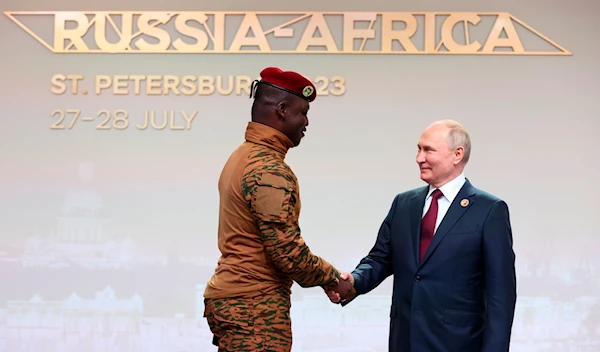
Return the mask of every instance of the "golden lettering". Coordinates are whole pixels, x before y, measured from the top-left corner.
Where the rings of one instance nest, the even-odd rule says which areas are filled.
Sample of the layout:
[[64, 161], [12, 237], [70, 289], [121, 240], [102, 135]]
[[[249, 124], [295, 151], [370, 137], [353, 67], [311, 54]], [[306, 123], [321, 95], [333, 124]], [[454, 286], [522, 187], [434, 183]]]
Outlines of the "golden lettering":
[[252, 81], [250, 77], [246, 76], [236, 76], [236, 95], [241, 95], [241, 93], [242, 89], [248, 96], [250, 93], [251, 83]]
[[[4, 12], [10, 19], [53, 53], [161, 53], [236, 54], [240, 53], [261, 54], [307, 53], [312, 54], [441, 54], [530, 55], [572, 55], [572, 53], [509, 13], [497, 12], [294, 12], [257, 11], [253, 12], [226, 11], [212, 12], [186, 11], [171, 12], [157, 11], [103, 11], [91, 12], [57, 11], [53, 12], [34, 11]], [[34, 16], [46, 15], [54, 17], [54, 36], [50, 44], [19, 20], [16, 16]], [[515, 21], [542, 41], [554, 47], [545, 51], [530, 50], [524, 44], [515, 29]], [[495, 22], [490, 34], [480, 23], [484, 17], [493, 17]], [[108, 40], [107, 31], [113, 29], [119, 40]], [[232, 33], [233, 41], [228, 45], [225, 36], [225, 31]], [[196, 90], [193, 94], [197, 93], [197, 86], [188, 81], [183, 86]], [[296, 29], [291, 26], [307, 19], [307, 24]], [[446, 17], [439, 29], [435, 24], [442, 16]], [[479, 42], [470, 38], [485, 35], [486, 39]], [[83, 37], [91, 30], [95, 32], [93, 36]], [[374, 30], [379, 26], [381, 31]]]
[[108, 110], [102, 110], [98, 112], [98, 117], [102, 116], [106, 116], [105, 117], [101, 123], [96, 126], [96, 129], [101, 130], [109, 130], [112, 128], [108, 124], [111, 118], [111, 112]]
[[[51, 112], [51, 116], [56, 120], [50, 125], [50, 129], [55, 130], [70, 130], [74, 128], [76, 124], [85, 124], [90, 121], [96, 121], [96, 130], [125, 130], [134, 125], [130, 120], [130, 115], [127, 110], [119, 109], [112, 111], [107, 109], [103, 109], [94, 114], [84, 114], [80, 109], [70, 109], [64, 110], [58, 109]], [[198, 110], [193, 110], [191, 113], [181, 110], [178, 115], [175, 110], [164, 110], [162, 113], [162, 121], [159, 125], [156, 111], [152, 110], [145, 110], [141, 124], [136, 124], [135, 127], [140, 130], [145, 130], [151, 127], [156, 130], [164, 130], [168, 125], [170, 130], [191, 130], [194, 118], [198, 115]]]
[[[364, 13], [360, 12], [358, 13], [348, 13], [344, 15], [343, 40], [343, 47], [345, 52], [355, 52], [354, 44], [356, 39], [362, 39], [361, 44], [358, 50], [359, 52], [363, 52], [367, 39], [375, 39], [375, 31], [373, 30], [373, 26], [377, 18], [377, 13], [367, 12]], [[355, 29], [355, 23], [359, 21], [369, 21], [368, 29]]]
[[228, 84], [227, 82], [228, 89], [224, 89], [223, 86], [223, 79], [221, 76], [217, 76], [217, 92], [221, 95], [228, 95], [232, 93], [234, 89], [234, 86], [233, 77], [231, 76], [228, 77]]
[[170, 113], [170, 126], [171, 130], [183, 130], [184, 128], [184, 126], [180, 126], [176, 124], [175, 118], [175, 114], [173, 110], [171, 110]]
[[[468, 24], [470, 23], [477, 26], [481, 19], [478, 15], [471, 13], [451, 14], [444, 22], [442, 25], [441, 34], [441, 40], [440, 44], [444, 45], [448, 51], [461, 54], [474, 53], [478, 51], [481, 47], [481, 45], [478, 41], [470, 42], [469, 35], [469, 29]], [[465, 41], [465, 45], [458, 44], [454, 39], [453, 35], [453, 31], [456, 25], [461, 22], [464, 24]]]
[[55, 129], [64, 130], [65, 128], [62, 123], [67, 115], [72, 115], [71, 121], [66, 129], [72, 129], [79, 118], [81, 114], [81, 110], [75, 109], [70, 109], [65, 111], [56, 109], [51, 114], [52, 117], [58, 116], [57, 121], [50, 126], [50, 129]]
[[340, 96], [346, 93], [345, 81], [344, 77], [340, 76], [335, 76], [331, 78], [331, 82], [333, 83], [333, 89], [330, 90], [330, 93], [335, 96]]
[[148, 76], [147, 77], [146, 94], [151, 95], [160, 95], [162, 94], [161, 87], [161, 76], [157, 75], [150, 75]]
[[179, 83], [180, 85], [179, 78], [176, 76], [171, 75], [167, 75], [165, 76], [164, 77], [164, 84], [163, 95], [168, 95], [172, 92], [175, 95], [180, 95], [179, 88], [178, 90]]
[[[394, 41], [398, 41], [406, 52], [418, 52], [418, 50], [410, 38], [414, 36], [417, 30], [417, 23], [416, 19], [413, 15], [406, 13], [390, 13], [382, 16], [382, 38], [381, 51], [384, 53], [394, 53], [393, 46]], [[403, 30], [394, 30], [393, 27], [394, 22], [404, 22], [406, 26]]]
[[82, 75], [69, 74], [69, 75], [58, 74], [52, 76], [51, 79], [52, 86], [50, 90], [53, 94], [57, 95], [61, 95], [67, 92], [68, 88], [66, 82], [71, 81], [71, 93], [74, 95], [78, 94], [79, 83], [85, 77]]
[[128, 93], [128, 76], [126, 75], [115, 75], [114, 78], [114, 83], [113, 94], [118, 95], [127, 95]]
[[127, 128], [129, 126], [129, 122], [128, 119], [129, 115], [127, 111], [123, 110], [118, 110], [114, 112], [113, 119], [113, 128], [118, 130], [122, 130]]
[[[185, 75], [181, 76], [173, 75], [133, 75], [119, 74], [117, 75], [97, 75], [92, 79], [94, 86], [93, 91], [98, 95], [106, 94], [119, 95], [182, 95], [188, 96], [199, 95], [207, 96], [217, 93], [221, 95], [236, 95], [249, 94], [252, 81], [261, 77], [253, 77], [247, 75], [235, 76]], [[82, 88], [86, 80], [82, 74], [55, 74], [50, 79], [51, 83], [50, 92], [56, 95], [88, 93], [88, 88]], [[341, 76], [335, 76], [330, 78], [326, 76], [319, 76], [313, 83], [318, 84], [317, 95], [343, 95], [345, 91], [345, 79]]]
[[194, 83], [196, 79], [194, 76], [189, 75], [185, 75], [182, 79], [182, 86], [185, 87], [181, 89], [182, 94], [190, 96], [195, 94], [197, 88], [196, 87], [195, 83]]
[[149, 124], [149, 118], [150, 120], [149, 112], [150, 111], [146, 110], [144, 112], [144, 118], [143, 123], [141, 126], [140, 124], [136, 125], [136, 128], [140, 130], [145, 130], [148, 128]]
[[159, 42], [155, 44], [148, 43], [144, 38], [141, 38], [135, 43], [138, 48], [143, 51], [162, 52], [168, 49], [171, 44], [171, 38], [168, 32], [157, 27], [160, 24], [167, 23], [170, 19], [170, 15], [166, 13], [142, 13], [138, 20], [138, 27], [141, 33], [143, 33], [148, 36], [156, 38]]
[[[55, 49], [60, 49], [60, 52], [68, 52], [70, 47], [75, 47], [76, 50], [85, 52], [90, 50], [83, 40], [83, 37], [87, 32], [93, 23], [90, 23], [85, 13], [81, 12], [58, 12], [55, 14], [54, 29], [54, 37]], [[76, 27], [72, 29], [67, 29], [66, 26], [68, 22], [76, 22]], [[67, 41], [71, 41], [68, 48], [64, 49]]]
[[177, 38], [173, 43], [174, 48], [182, 52], [187, 52], [191, 53], [204, 51], [207, 47], [209, 43], [209, 39], [207, 33], [195, 27], [192, 27], [187, 24], [188, 21], [194, 21], [204, 26], [206, 25], [207, 17], [204, 13], [198, 12], [193, 12], [189, 13], [183, 13], [176, 17], [175, 22], [175, 28], [180, 34], [188, 36], [196, 40], [196, 44], [186, 44], [181, 38]]
[[199, 89], [198, 93], [201, 95], [211, 95], [213, 94], [215, 90], [214, 83], [214, 78], [210, 76], [200, 76], [199, 79]]
[[436, 28], [436, 13], [426, 13], [425, 16], [424, 42], [424, 51], [427, 53], [436, 53], [436, 33], [437, 35]]
[[[162, 125], [157, 125], [156, 122], [156, 114], [154, 110], [150, 111], [150, 116], [145, 115], [150, 119], [152, 128], [156, 129], [157, 130], [162, 130], [167, 127], [168, 121], [168, 111], [165, 110], [163, 114], [163, 118]], [[148, 113], [148, 111], [145, 112]]]
[[104, 89], [108, 89], [112, 84], [112, 80], [110, 76], [106, 75], [97, 75], [95, 81], [95, 91], [96, 95], [100, 95], [102, 90]]
[[218, 53], [222, 53], [226, 52], [225, 47], [225, 30], [226, 26], [225, 17], [226, 13], [220, 12], [214, 14], [213, 19], [214, 26], [213, 27], [213, 35], [212, 39], [213, 43], [213, 52]]
[[178, 116], [174, 110], [164, 110], [162, 113], [162, 118], [160, 124], [158, 123], [157, 112], [154, 110], [144, 110], [144, 116], [143, 123], [135, 126], [140, 130], [146, 130], [149, 126], [156, 130], [164, 130], [168, 125], [170, 130], [191, 130], [193, 119], [198, 115], [198, 110], [195, 110], [190, 114], [183, 110], [179, 111], [183, 121], [179, 125]]
[[[121, 29], [118, 28], [109, 13], [105, 12], [99, 12], [95, 14], [94, 34], [95, 42], [98, 47], [105, 52], [110, 53], [115, 53], [122, 52], [129, 49], [133, 28], [133, 16], [129, 14], [121, 15]], [[108, 21], [115, 32], [116, 32], [119, 39], [117, 43], [111, 43], [106, 39], [107, 21]]]
[[[256, 15], [252, 13], [245, 16], [244, 17], [229, 49], [230, 52], [239, 52], [243, 46], [258, 46], [260, 51], [269, 51], [270, 48], [261, 25]], [[255, 37], [246, 37], [250, 30]]]
[[[309, 46], [325, 47], [327, 52], [337, 52], [338, 50], [337, 46], [324, 17], [322, 14], [315, 14], [310, 17], [309, 22], [301, 38], [297, 47], [297, 51], [302, 52], [308, 51]], [[317, 30], [322, 37], [313, 37]]]
[[53, 94], [57, 95], [61, 95], [65, 93], [67, 89], [67, 87], [65, 83], [66, 77], [66, 75], [58, 74], [57, 75], [53, 75], [51, 79], [52, 86], [50, 90]]
[[130, 75], [129, 77], [132, 81], [133, 79], [134, 87], [134, 94], [136, 95], [140, 95], [141, 93], [141, 83], [145, 78], [145, 76], [141, 75]]
[[[523, 45], [519, 37], [513, 24], [512, 20], [508, 14], [502, 13], [498, 15], [498, 16], [483, 48], [482, 52], [490, 54], [490, 53], [494, 53], [494, 49], [498, 47], [508, 47], [512, 48], [513, 52], [517, 54], [524, 54], [525, 52]], [[502, 32], [506, 34], [507, 38], [501, 38]]]
[[183, 116], [186, 123], [186, 127], [189, 131], [191, 128], [191, 126], [192, 122], [198, 113], [198, 110], [194, 110], [192, 114], [188, 116], [186, 112], [182, 110], [181, 113]]
[[329, 93], [327, 89], [329, 85], [329, 81], [327, 77], [323, 76], [319, 76], [315, 78], [314, 83], [316, 88], [317, 94], [317, 96], [325, 96], [329, 95]]

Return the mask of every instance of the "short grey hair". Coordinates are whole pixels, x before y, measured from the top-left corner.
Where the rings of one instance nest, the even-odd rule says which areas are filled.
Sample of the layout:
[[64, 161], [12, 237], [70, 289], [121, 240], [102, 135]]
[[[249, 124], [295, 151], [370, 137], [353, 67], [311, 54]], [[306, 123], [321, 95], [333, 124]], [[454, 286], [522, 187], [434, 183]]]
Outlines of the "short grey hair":
[[456, 121], [447, 119], [449, 120], [441, 120], [433, 123], [436, 124], [441, 124], [449, 128], [448, 137], [448, 145], [450, 149], [455, 149], [461, 145], [464, 149], [464, 155], [462, 161], [463, 165], [466, 165], [469, 160], [471, 151], [471, 140], [469, 135], [467, 131], [462, 124]]

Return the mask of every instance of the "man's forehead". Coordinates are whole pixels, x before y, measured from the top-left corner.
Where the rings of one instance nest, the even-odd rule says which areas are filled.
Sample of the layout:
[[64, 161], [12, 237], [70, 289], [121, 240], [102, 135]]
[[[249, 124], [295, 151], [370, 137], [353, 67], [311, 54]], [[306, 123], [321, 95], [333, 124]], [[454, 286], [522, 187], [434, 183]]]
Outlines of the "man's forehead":
[[444, 139], [448, 136], [449, 130], [446, 126], [439, 125], [435, 125], [430, 127], [424, 131], [421, 137], [421, 139], [433, 140], [439, 140]]
[[310, 107], [310, 103], [307, 101], [303, 99], [299, 99], [300, 103], [299, 107], [303, 110], [308, 110]]
[[420, 139], [417, 144], [417, 146], [423, 148], [427, 147], [431, 147], [432, 145], [431, 141], [422, 139]]

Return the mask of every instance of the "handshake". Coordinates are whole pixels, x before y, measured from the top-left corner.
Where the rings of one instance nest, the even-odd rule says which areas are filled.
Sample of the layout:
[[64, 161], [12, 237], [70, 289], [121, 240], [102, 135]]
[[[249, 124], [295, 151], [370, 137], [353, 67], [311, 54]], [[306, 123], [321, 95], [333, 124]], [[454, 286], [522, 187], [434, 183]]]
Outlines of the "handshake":
[[352, 275], [347, 272], [342, 272], [340, 280], [337, 285], [325, 289], [326, 294], [332, 303], [345, 305], [346, 304], [355, 297], [356, 293], [354, 286], [354, 279]]

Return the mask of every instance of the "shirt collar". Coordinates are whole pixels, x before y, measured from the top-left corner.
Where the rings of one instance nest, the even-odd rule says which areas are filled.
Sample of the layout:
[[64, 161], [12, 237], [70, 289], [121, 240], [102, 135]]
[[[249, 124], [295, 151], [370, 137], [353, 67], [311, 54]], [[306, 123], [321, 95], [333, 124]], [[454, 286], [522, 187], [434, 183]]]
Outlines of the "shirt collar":
[[294, 146], [293, 142], [283, 133], [269, 126], [255, 122], [249, 122], [245, 134], [246, 141], [262, 145], [274, 150], [284, 155], [286, 154], [288, 150]]
[[[459, 176], [445, 184], [439, 188], [445, 198], [451, 203], [452, 203], [454, 199], [457, 195], [464, 184], [466, 180], [463, 172]], [[427, 197], [430, 197], [432, 193], [436, 188], [430, 185]]]

